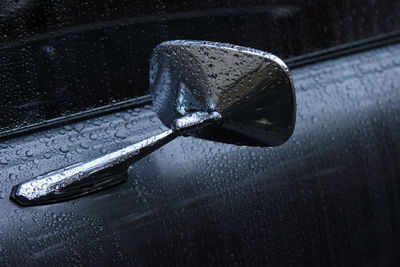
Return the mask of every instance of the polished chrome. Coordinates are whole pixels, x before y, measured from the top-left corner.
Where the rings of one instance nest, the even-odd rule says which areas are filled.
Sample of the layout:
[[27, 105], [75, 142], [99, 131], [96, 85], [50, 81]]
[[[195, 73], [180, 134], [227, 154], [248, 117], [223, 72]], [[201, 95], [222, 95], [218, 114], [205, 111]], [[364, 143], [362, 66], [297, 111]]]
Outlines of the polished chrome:
[[153, 104], [161, 121], [167, 126], [171, 124], [173, 120], [192, 111], [217, 111], [223, 116], [223, 123], [220, 127], [210, 126], [194, 134], [199, 137], [222, 142], [246, 145], [271, 146], [282, 144], [290, 137], [294, 129], [296, 109], [294, 87], [287, 67], [281, 59], [269, 53], [249, 48], [222, 43], [199, 41], [169, 41], [161, 44], [155, 48], [150, 65], [150, 88], [153, 99]]
[[[73, 196], [82, 195], [89, 193], [94, 189], [98, 190], [100, 186], [110, 182], [114, 184], [118, 183], [118, 179], [109, 180], [109, 175], [105, 175], [105, 180], [99, 178], [102, 171], [118, 168], [120, 164], [126, 164], [137, 156], [144, 156], [144, 151], [151, 152], [173, 139], [175, 135], [173, 130], [168, 130], [157, 135], [144, 140], [120, 150], [114, 152], [86, 163], [78, 163], [65, 168], [54, 171], [20, 184], [13, 188], [13, 192], [11, 197], [21, 205], [28, 205], [49, 203], [63, 199], [67, 199]], [[85, 187], [89, 178], [95, 178], [94, 184], [89, 187]], [[120, 170], [126, 172], [127, 166], [121, 166]], [[116, 178], [126, 179], [126, 175], [120, 175]]]
[[289, 138], [294, 129], [296, 105], [293, 85], [287, 67], [282, 60], [271, 54], [253, 49], [221, 43], [193, 41], [169, 41], [157, 46], [152, 57], [150, 67], [150, 86], [154, 107], [162, 122], [171, 129], [127, 147], [86, 163], [80, 163], [42, 175], [13, 187], [10, 198], [22, 205], [36, 205], [62, 201], [84, 195], [125, 181], [128, 166], [179, 136], [192, 134], [199, 137], [222, 142], [245, 145], [270, 146], [282, 144]]
[[211, 122], [215, 122], [222, 119], [222, 115], [215, 111], [210, 113], [204, 112], [196, 112], [190, 113], [180, 118], [174, 120], [171, 126], [175, 133], [179, 133], [180, 135], [184, 135], [189, 134], [204, 127], [207, 124]]
[[71, 166], [47, 173], [13, 187], [11, 195], [11, 199], [24, 206], [44, 204], [62, 201], [84, 195], [125, 181], [127, 169], [132, 163], [147, 155], [180, 135], [186, 135], [208, 124], [220, 119], [222, 117], [216, 112], [195, 112], [177, 119], [173, 123], [172, 129], [168, 130], [139, 142], [86, 163], [78, 163]]

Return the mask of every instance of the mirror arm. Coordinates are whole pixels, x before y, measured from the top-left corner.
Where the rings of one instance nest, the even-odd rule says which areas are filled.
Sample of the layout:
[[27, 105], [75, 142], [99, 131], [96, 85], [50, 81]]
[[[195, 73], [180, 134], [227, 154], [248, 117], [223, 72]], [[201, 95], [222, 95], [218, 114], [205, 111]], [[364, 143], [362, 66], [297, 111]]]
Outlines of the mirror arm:
[[151, 137], [124, 148], [85, 163], [79, 163], [47, 173], [17, 185], [13, 187], [10, 198], [22, 206], [38, 205], [58, 202], [74, 198], [94, 192], [111, 186], [126, 181], [127, 177], [127, 171], [130, 165], [168, 143], [177, 137], [183, 135], [187, 135], [217, 120], [221, 119], [221, 115], [217, 112], [193, 112], [175, 120], [170, 129]]

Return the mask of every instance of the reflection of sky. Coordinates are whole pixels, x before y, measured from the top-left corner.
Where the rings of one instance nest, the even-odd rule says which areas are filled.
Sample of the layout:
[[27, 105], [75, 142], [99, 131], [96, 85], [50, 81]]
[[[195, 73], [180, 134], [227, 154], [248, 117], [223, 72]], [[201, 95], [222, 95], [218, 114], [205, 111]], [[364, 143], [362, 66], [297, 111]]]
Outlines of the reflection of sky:
[[176, 109], [181, 115], [185, 115], [187, 112], [196, 111], [202, 111], [213, 110], [214, 106], [211, 101], [208, 101], [209, 106], [208, 104], [206, 107], [206, 103], [201, 103], [194, 95], [192, 91], [188, 89], [186, 85], [182, 82], [180, 82], [179, 87], [178, 93], [176, 101]]
[[153, 94], [155, 97], [153, 98], [158, 100], [157, 101], [153, 103], [155, 110], [159, 110], [164, 104], [171, 100], [167, 97], [170, 95], [163, 93], [164, 88], [170, 88], [171, 86], [171, 76], [168, 68], [164, 68], [158, 69], [158, 67], [154, 69], [156, 70], [155, 71], [159, 70], [158, 71], [159, 75], [157, 78], [156, 75], [153, 71], [153, 69], [150, 75], [150, 77], [154, 78], [153, 84], [157, 86], [154, 89]]
[[[364, 52], [333, 60], [326, 61], [312, 66], [295, 69], [291, 71], [293, 77], [297, 98], [297, 120], [303, 123], [296, 123], [296, 131], [303, 127], [311, 131], [315, 131], [315, 123], [334, 130], [335, 126], [327, 124], [328, 119], [332, 123], [332, 119], [326, 117], [335, 114], [346, 114], [349, 120], [363, 113], [381, 108], [384, 109], [386, 106], [377, 104], [377, 102], [398, 101], [399, 97], [398, 91], [394, 90], [398, 85], [393, 77], [398, 77], [400, 62], [397, 55], [400, 53], [400, 45], [393, 45], [388, 49], [382, 49]], [[362, 123], [358, 121], [354, 123]]]

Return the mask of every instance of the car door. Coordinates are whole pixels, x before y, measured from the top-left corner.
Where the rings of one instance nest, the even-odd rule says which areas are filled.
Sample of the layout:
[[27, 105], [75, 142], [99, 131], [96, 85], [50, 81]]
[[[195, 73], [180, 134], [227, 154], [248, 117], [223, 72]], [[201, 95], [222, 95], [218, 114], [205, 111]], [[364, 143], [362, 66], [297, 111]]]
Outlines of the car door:
[[[337, 265], [396, 266], [399, 262], [399, 218], [400, 84], [399, 5], [396, 0], [378, 4], [374, 2], [309, 1], [304, 3], [293, 1], [217, 1], [204, 3], [167, 1], [120, 1], [20, 1], [2, 6], [2, 35], [1, 58], [2, 79], [0, 165], [0, 265], [274, 265]], [[86, 196], [54, 204], [22, 207], [9, 200], [12, 187], [41, 174], [79, 162], [86, 162], [156, 134], [165, 129], [152, 108], [148, 92], [148, 60], [154, 47], [160, 42], [174, 39], [195, 39], [228, 42], [273, 52], [288, 63], [296, 90], [297, 108], [296, 128], [290, 140], [281, 146], [266, 148], [229, 145], [190, 137], [180, 137], [130, 166], [126, 182]]]

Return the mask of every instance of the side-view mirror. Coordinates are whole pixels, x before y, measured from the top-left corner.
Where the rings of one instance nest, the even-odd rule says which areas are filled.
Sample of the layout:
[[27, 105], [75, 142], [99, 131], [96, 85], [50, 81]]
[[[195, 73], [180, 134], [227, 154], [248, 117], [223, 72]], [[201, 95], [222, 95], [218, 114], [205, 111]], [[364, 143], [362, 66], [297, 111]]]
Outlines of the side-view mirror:
[[178, 136], [189, 135], [220, 142], [252, 146], [275, 146], [284, 143], [291, 135], [294, 129], [296, 110], [294, 87], [287, 67], [282, 60], [272, 54], [249, 48], [222, 43], [199, 41], [169, 41], [156, 46], [150, 62], [150, 87], [154, 108], [162, 122], [170, 129], [154, 136], [86, 163], [78, 163], [34, 178], [13, 187], [10, 198], [23, 206], [46, 204], [63, 201], [97, 191], [125, 181], [129, 165], [152, 152]]
[[249, 48], [221, 43], [198, 41], [169, 41], [156, 46], [151, 60], [150, 71], [150, 87], [154, 107], [161, 121], [169, 127], [173, 121], [194, 111], [211, 112], [215, 111], [221, 114], [222, 122], [218, 124], [212, 124], [193, 133], [194, 136], [215, 141], [240, 145], [263, 146], [273, 146], [282, 144], [290, 137], [294, 129], [296, 109], [294, 87], [287, 67], [283, 61], [272, 54]]

